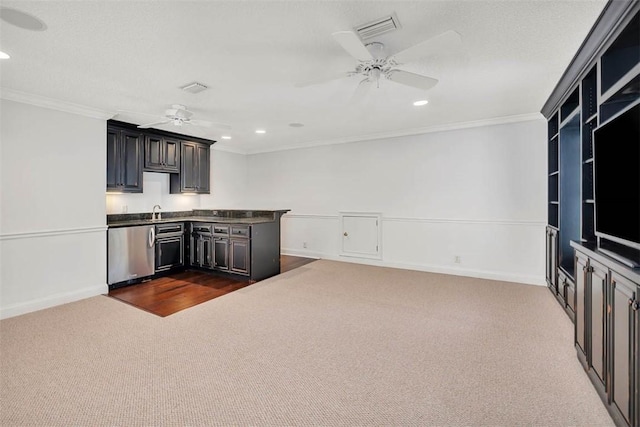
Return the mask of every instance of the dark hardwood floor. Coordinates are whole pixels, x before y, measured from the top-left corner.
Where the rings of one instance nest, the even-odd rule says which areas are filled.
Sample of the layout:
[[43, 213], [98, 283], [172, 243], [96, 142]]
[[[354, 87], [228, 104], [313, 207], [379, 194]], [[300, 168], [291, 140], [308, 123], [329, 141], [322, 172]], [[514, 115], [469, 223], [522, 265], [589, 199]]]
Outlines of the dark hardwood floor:
[[[191, 270], [186, 271], [152, 280], [144, 283], [123, 287], [109, 291], [108, 296], [119, 300], [162, 317], [165, 317], [174, 313], [245, 287], [254, 283], [247, 280], [239, 280], [218, 274]], [[297, 268], [316, 260], [309, 258], [281, 255], [281, 273]]]

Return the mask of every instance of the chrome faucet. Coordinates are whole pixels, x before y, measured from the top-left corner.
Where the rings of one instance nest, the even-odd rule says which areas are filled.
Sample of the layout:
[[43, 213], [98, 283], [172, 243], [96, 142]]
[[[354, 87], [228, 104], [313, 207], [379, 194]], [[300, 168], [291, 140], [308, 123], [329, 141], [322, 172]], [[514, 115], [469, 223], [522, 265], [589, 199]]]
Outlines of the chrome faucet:
[[152, 221], [157, 220], [161, 220], [161, 212], [159, 211], [157, 213], [157, 219], [156, 216], [156, 209], [157, 207], [160, 211], [161, 207], [160, 205], [154, 205], [152, 213]]

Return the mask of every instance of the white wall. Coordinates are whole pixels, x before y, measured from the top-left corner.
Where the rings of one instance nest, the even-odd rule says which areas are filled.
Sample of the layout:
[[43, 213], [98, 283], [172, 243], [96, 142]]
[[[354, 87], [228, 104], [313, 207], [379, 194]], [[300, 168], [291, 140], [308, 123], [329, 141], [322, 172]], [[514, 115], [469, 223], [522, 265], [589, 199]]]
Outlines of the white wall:
[[246, 176], [246, 159], [244, 155], [215, 150], [215, 143], [211, 149], [211, 166], [210, 183], [211, 193], [207, 195], [186, 195], [169, 193], [169, 174], [147, 172], [143, 172], [143, 193], [127, 194], [121, 194], [107, 193], [106, 198], [107, 214], [151, 212], [154, 205], [159, 204], [163, 212], [172, 211], [186, 211], [199, 208], [207, 209], [222, 208], [244, 208]]
[[106, 121], [6, 100], [0, 100], [0, 181], [2, 185], [0, 195], [0, 317], [7, 317], [106, 292], [106, 228], [105, 207]]
[[[8, 317], [106, 292], [106, 212], [118, 213], [126, 203], [129, 212], [149, 212], [154, 204], [160, 204], [164, 211], [198, 208], [293, 209], [283, 219], [282, 252], [303, 255], [538, 284], [544, 284], [544, 230], [546, 222], [546, 140], [544, 119], [390, 139], [335, 145], [246, 156], [211, 149], [211, 194], [198, 196], [169, 195], [167, 175], [146, 173], [142, 195], [106, 195], [106, 120], [5, 100], [0, 100], [0, 317]], [[338, 213], [342, 211], [380, 212], [383, 216], [382, 261], [340, 257], [341, 238]], [[460, 255], [463, 263], [453, 264], [453, 256]]]
[[[249, 200], [254, 204], [266, 208], [291, 208], [291, 212], [283, 217], [282, 247], [285, 253], [384, 265], [544, 285], [544, 233], [546, 221], [546, 164], [545, 123], [542, 117], [537, 120], [456, 130], [413, 136], [250, 155], [247, 162]], [[340, 211], [379, 212], [383, 215], [382, 262], [340, 257], [341, 233], [338, 217]], [[456, 255], [461, 257], [462, 263], [453, 263]]]

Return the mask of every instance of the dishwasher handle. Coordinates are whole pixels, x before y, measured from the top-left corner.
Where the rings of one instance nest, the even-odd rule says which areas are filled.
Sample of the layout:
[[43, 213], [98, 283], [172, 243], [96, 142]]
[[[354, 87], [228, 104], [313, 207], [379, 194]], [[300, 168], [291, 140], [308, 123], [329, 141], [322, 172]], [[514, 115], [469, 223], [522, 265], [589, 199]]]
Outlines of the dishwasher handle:
[[154, 246], [155, 242], [155, 227], [152, 227], [149, 229], [148, 242], [150, 248]]

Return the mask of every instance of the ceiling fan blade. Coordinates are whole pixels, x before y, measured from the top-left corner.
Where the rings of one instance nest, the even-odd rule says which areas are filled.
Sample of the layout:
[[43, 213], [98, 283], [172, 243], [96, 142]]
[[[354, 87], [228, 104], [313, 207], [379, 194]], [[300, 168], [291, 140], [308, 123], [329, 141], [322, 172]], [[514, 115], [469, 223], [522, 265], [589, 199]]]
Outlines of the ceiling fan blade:
[[196, 120], [190, 119], [192, 120], [184, 121], [185, 124], [191, 124], [196, 126], [207, 127], [212, 127], [224, 129], [229, 129], [233, 128], [230, 125], [219, 123], [201, 120]]
[[390, 70], [388, 74], [388, 79], [398, 83], [413, 87], [424, 90], [428, 90], [437, 84], [438, 80], [433, 78], [409, 72], [401, 70]]
[[369, 78], [365, 78], [360, 82], [349, 101], [351, 104], [355, 104], [361, 102], [365, 97], [368, 93], [373, 85], [373, 83]]
[[137, 128], [147, 128], [158, 125], [170, 123], [173, 121], [169, 119], [167, 120], [166, 120], [155, 122], [137, 126]]
[[399, 64], [411, 62], [432, 54], [448, 51], [455, 48], [461, 44], [461, 38], [460, 34], [452, 30], [449, 30], [406, 49], [391, 56]]
[[351, 31], [339, 31], [332, 34], [332, 35], [337, 42], [342, 46], [344, 50], [359, 61], [367, 61], [375, 59], [356, 34]]

